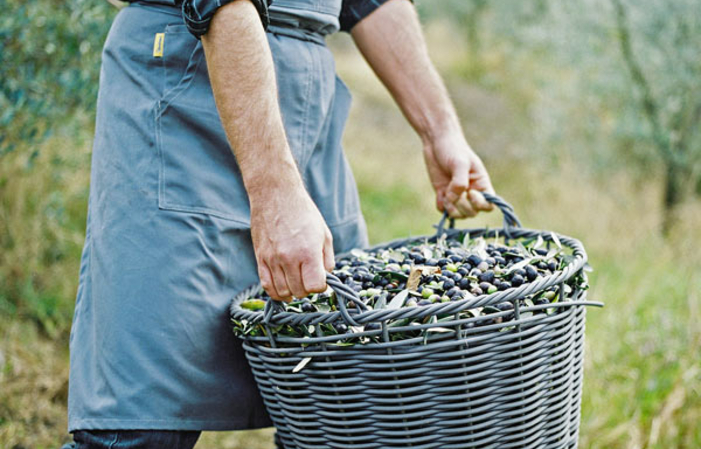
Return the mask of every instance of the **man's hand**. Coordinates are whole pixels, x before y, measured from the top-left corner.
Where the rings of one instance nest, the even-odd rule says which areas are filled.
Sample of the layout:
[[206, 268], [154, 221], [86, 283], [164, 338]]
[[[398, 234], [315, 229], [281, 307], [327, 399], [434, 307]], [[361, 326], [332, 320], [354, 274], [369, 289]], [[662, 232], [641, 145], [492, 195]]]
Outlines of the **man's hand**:
[[411, 2], [407, 0], [390, 0], [357, 24], [352, 30], [353, 39], [365, 58], [392, 95], [412, 126], [420, 136], [424, 144], [424, 156], [431, 181], [436, 193], [438, 210], [447, 210], [452, 218], [472, 217], [479, 211], [492, 211], [493, 207], [478, 191], [494, 192], [492, 185], [483, 163], [466, 142], [455, 110], [439, 75], [430, 60], [417, 15]]
[[249, 0], [237, 0], [220, 8], [213, 17], [209, 31], [202, 39], [215, 101], [224, 128], [240, 169], [251, 207], [251, 228], [259, 275], [263, 286], [273, 299], [289, 300], [291, 296], [303, 297], [312, 292], [324, 291], [326, 287], [325, 270], [333, 268], [334, 258], [330, 233], [321, 215], [307, 194], [287, 141], [279, 108], [274, 67], [267, 39], [255, 7]]
[[436, 193], [436, 206], [441, 211], [447, 211], [451, 218], [458, 218], [473, 217], [480, 211], [489, 211], [493, 210], [493, 205], [484, 199], [480, 192], [494, 193], [489, 176], [480, 158], [470, 147], [461, 132], [448, 133], [435, 142], [425, 144], [424, 151], [424, 157], [431, 182]]
[[331, 234], [316, 206], [304, 190], [295, 189], [274, 192], [264, 201], [251, 200], [251, 229], [261, 283], [266, 292], [274, 299], [289, 301], [292, 295], [300, 299], [312, 292], [323, 292], [326, 288], [326, 272], [334, 268], [334, 254]]

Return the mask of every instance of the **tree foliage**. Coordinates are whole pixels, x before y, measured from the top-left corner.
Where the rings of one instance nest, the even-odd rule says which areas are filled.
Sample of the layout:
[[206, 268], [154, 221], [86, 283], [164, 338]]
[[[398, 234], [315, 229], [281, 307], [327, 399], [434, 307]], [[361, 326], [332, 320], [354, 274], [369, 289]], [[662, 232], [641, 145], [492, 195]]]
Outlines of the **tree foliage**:
[[0, 154], [12, 150], [18, 146], [30, 144], [57, 130], [71, 130], [84, 125], [85, 121], [75, 121], [76, 112], [87, 112], [89, 118], [93, 113], [97, 90], [101, 48], [113, 17], [117, 9], [106, 1], [74, 0], [65, 2], [53, 0], [0, 0], [0, 8], [4, 12], [0, 17], [0, 52], [3, 62], [0, 67]]

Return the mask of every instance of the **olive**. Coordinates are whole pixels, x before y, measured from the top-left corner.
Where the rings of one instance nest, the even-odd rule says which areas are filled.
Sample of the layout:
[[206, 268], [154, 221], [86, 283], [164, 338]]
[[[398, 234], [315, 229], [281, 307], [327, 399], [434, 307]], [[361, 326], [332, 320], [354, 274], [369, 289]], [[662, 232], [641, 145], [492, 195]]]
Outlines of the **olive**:
[[465, 292], [461, 290], [457, 290], [455, 294], [449, 298], [451, 298], [451, 300], [455, 301], [463, 299], [465, 296]]
[[528, 280], [532, 282], [536, 279], [538, 275], [537, 270], [530, 265], [525, 266], [525, 273]]
[[464, 290], [467, 290], [470, 286], [470, 280], [466, 278], [464, 278], [459, 281], [459, 287]]
[[513, 271], [512, 271], [511, 275], [513, 276], [517, 275], [522, 277], [526, 276], [526, 274], [525, 270], [521, 269], [517, 269]]
[[455, 252], [454, 251], [450, 249], [446, 249], [445, 251], [444, 249], [444, 255], [446, 256], [450, 256], [455, 254]]
[[425, 265], [430, 266], [437, 266], [438, 264], [438, 260], [433, 258], [431, 258], [425, 261]]
[[512, 262], [517, 263], [521, 262], [525, 259], [521, 256], [516, 256], [512, 258]]
[[455, 255], [450, 255], [449, 258], [453, 263], [457, 263], [462, 262], [463, 258], [461, 256]]
[[418, 253], [412, 253], [410, 256], [412, 257], [415, 263], [420, 265], [426, 262], [426, 260], [424, 256]]
[[431, 294], [427, 299], [432, 302], [436, 302], [440, 301], [441, 297], [440, 295], [436, 294]]
[[347, 332], [348, 330], [348, 326], [344, 323], [334, 323], [333, 326], [337, 333], [342, 334]]
[[461, 280], [463, 279], [463, 276], [458, 273], [454, 273], [452, 277], [452, 278], [456, 283], [456, 284]]
[[458, 267], [457, 273], [464, 277], [465, 275], [466, 277], [469, 273], [469, 270], [463, 266], [462, 265], [459, 269]]
[[415, 299], [411, 298], [412, 299], [408, 299], [405, 304], [406, 307], [412, 307], [417, 306], [417, 303]]
[[373, 274], [367, 273], [363, 275], [363, 281], [368, 282], [374, 282], [375, 277]]
[[433, 289], [426, 287], [422, 289], [422, 296], [424, 299], [428, 299], [430, 296], [434, 294], [434, 293]]
[[447, 280], [443, 281], [443, 288], [444, 290], [448, 290], [454, 287], [455, 287], [455, 281], [454, 281], [451, 279], [445, 279]]
[[462, 291], [460, 289], [456, 287], [453, 287], [448, 290], [447, 290], [445, 294], [449, 297], [451, 298], [455, 296]]
[[431, 304], [433, 303], [429, 300], [427, 299], [423, 299], [418, 302], [419, 307], [420, 306], [432, 305]]
[[444, 258], [442, 258], [438, 260], [438, 265], [442, 266], [441, 267], [445, 266], [450, 263], [451, 263], [450, 259]]
[[476, 296], [479, 296], [485, 293], [484, 292], [480, 287], [475, 287], [471, 289], [470, 292], [471, 293]]
[[480, 282], [492, 283], [493, 282], [495, 278], [495, 274], [492, 270], [488, 270], [479, 275], [478, 278]]
[[488, 291], [491, 286], [492, 285], [488, 282], [482, 282], [479, 284], [479, 288], [484, 291]]
[[473, 270], [471, 274], [472, 274], [472, 276], [478, 277], [482, 274], [482, 270], [481, 270], [477, 268]]
[[482, 261], [482, 259], [478, 256], [473, 254], [468, 257], [468, 261], [472, 266], [476, 266], [480, 264]]
[[553, 272], [557, 271], [558, 267], [555, 261], [550, 261], [548, 264], [548, 269], [552, 272]]
[[490, 266], [494, 266], [496, 262], [496, 261], [494, 257], [489, 257], [484, 261]]
[[537, 298], [532, 302], [536, 305], [540, 305], [549, 304], [550, 302], [547, 298], [541, 297]]
[[314, 312], [316, 309], [314, 305], [308, 300], [306, 300], [302, 303], [301, 308], [302, 312], [309, 313]]
[[373, 322], [365, 324], [364, 329], [364, 331], [376, 331], [381, 329], [381, 325], [380, 323]]
[[543, 248], [539, 248], [535, 249], [535, 251], [537, 254], [542, 256], [547, 255], [547, 250]]
[[514, 305], [510, 302], [504, 302], [496, 305], [496, 309], [497, 308], [502, 311], [505, 311], [514, 309]]
[[523, 284], [524, 283], [524, 279], [522, 276], [518, 275], [514, 275], [511, 279], [511, 284], [515, 287], [517, 287]]
[[362, 285], [363, 289], [370, 289], [374, 287], [376, 285], [371, 281], [364, 281]]
[[508, 289], [512, 286], [511, 285], [509, 282], [503, 281], [504, 282], [500, 282], [497, 286], [497, 288], [499, 291], [503, 291]]
[[496, 264], [502, 265], [506, 265], [506, 263], [507, 263], [505, 258], [500, 256], [495, 256], [497, 257], [494, 257]]
[[389, 279], [385, 278], [381, 278], [379, 282], [379, 286], [384, 287], [390, 283]]
[[537, 267], [542, 270], [546, 270], [548, 267], [546, 263], [542, 261], [541, 261], [537, 263]]
[[353, 275], [353, 280], [360, 282], [362, 281], [364, 276], [362, 272], [356, 271]]

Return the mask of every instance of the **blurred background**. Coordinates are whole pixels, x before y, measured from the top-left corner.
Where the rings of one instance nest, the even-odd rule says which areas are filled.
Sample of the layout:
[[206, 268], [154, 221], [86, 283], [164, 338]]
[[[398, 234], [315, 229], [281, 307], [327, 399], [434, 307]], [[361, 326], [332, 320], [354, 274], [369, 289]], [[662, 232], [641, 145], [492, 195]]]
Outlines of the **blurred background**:
[[[433, 58], [452, 95], [471, 146], [483, 157], [499, 194], [514, 204], [525, 226], [575, 236], [586, 245], [592, 267], [590, 299], [605, 301], [607, 308], [589, 310], [580, 448], [701, 448], [701, 90], [701, 0], [576, 0], [571, 2], [484, 0], [416, 0]], [[0, 260], [0, 448], [55, 448], [66, 440], [68, 341], [85, 226], [91, 146], [101, 47], [117, 8], [105, 1], [0, 0]], [[372, 242], [428, 233], [439, 218], [422, 159], [420, 142], [345, 34], [328, 39], [337, 57], [338, 72], [354, 92], [354, 103], [343, 143], [355, 171]], [[197, 448], [262, 449], [272, 447], [271, 430], [204, 434]], [[496, 213], [459, 223], [463, 227], [500, 226], [500, 217]]]

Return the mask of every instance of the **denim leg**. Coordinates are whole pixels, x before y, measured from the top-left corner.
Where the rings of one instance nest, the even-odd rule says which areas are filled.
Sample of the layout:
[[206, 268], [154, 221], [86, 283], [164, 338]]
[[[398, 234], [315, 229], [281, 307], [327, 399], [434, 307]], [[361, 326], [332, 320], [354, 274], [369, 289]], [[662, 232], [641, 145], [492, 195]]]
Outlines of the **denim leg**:
[[96, 430], [74, 431], [74, 443], [65, 446], [61, 449], [192, 449], [200, 436], [200, 431], [128, 430], [110, 431]]

